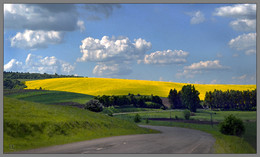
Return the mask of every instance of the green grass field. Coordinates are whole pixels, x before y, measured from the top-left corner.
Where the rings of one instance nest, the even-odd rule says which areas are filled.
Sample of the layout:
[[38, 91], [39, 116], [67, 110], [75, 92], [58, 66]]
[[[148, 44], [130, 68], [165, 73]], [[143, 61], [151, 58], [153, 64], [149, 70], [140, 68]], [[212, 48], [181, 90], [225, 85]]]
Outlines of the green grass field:
[[[195, 116], [191, 116], [190, 118], [192, 119], [199, 120], [203, 120], [210, 121], [211, 118], [209, 113], [211, 112], [215, 112], [217, 114], [213, 114], [213, 121], [217, 121], [219, 122], [224, 120], [225, 116], [232, 114], [240, 118], [245, 121], [251, 120], [256, 121], [257, 115], [256, 111], [215, 111], [205, 110], [199, 109], [195, 114]], [[155, 112], [148, 112], [150, 111], [144, 112], [140, 112], [139, 114], [142, 118], [146, 119], [144, 118], [175, 118], [175, 115], [176, 117], [184, 119], [183, 112], [183, 110], [155, 110]], [[130, 121], [133, 119], [136, 113], [127, 113], [129, 114], [115, 115], [115, 117], [118, 117], [122, 119], [130, 119]]]
[[[135, 80], [121, 79], [99, 78], [54, 78], [52, 79], [46, 79], [40, 80], [26, 81], [27, 89], [39, 89], [40, 87], [47, 90], [65, 91], [70, 92], [86, 94], [95, 96], [100, 95], [127, 95], [128, 93], [146, 95], [152, 95], [150, 94], [157, 95], [163, 97], [167, 97], [169, 93], [170, 89], [176, 89], [179, 91], [183, 86], [188, 84], [182, 83], [167, 82], [155, 81]], [[205, 96], [206, 91], [213, 91], [214, 89], [218, 89], [224, 91], [229, 89], [238, 90], [252, 90], [256, 88], [256, 85], [228, 85], [198, 84], [194, 84], [196, 89], [200, 92], [200, 99], [203, 100]]]
[[152, 133], [156, 133], [153, 130], [141, 128], [132, 122], [121, 120], [117, 118], [107, 116], [103, 114], [90, 112], [86, 110], [68, 106], [53, 105], [49, 105], [25, 101], [7, 97], [4, 96], [4, 138], [3, 142], [4, 146], [4, 153], [35, 148], [54, 145], [69, 143], [73, 142], [105, 137], [112, 136], [135, 134]]
[[94, 97], [93, 96], [84, 94], [68, 92], [58, 91], [39, 90], [28, 91], [24, 90], [18, 90], [16, 93], [14, 90], [14, 94], [9, 94], [8, 97], [16, 98], [16, 99], [29, 101], [43, 103], [47, 104], [51, 104], [65, 102], [75, 102], [79, 103], [84, 104]]

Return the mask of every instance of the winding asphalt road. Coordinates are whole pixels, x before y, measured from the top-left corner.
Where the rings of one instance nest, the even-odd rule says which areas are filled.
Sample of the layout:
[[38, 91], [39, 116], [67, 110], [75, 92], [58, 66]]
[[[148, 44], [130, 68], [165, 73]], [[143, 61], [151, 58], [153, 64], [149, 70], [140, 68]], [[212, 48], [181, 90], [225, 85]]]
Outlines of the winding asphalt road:
[[124, 136], [118, 136], [98, 139], [86, 141], [54, 146], [24, 151], [15, 152], [21, 154], [23, 153], [28, 154], [36, 154], [40, 153], [47, 154], [111, 154], [171, 154], [175, 153], [182, 154], [188, 154], [192, 153], [194, 154], [213, 153], [213, 146], [215, 139], [211, 135], [201, 131], [183, 128], [173, 127], [153, 126], [141, 125], [139, 126], [158, 130], [162, 133], [154, 134], [128, 135]]

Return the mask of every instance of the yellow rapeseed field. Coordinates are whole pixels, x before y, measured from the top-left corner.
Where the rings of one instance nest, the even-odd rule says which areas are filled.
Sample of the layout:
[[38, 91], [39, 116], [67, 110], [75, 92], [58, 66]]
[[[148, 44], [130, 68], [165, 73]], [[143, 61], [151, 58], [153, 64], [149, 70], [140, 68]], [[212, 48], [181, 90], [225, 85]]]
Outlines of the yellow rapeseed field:
[[[86, 94], [95, 96], [100, 95], [127, 95], [128, 93], [146, 95], [152, 95], [150, 94], [157, 95], [163, 97], [167, 97], [169, 93], [170, 89], [174, 89], [181, 90], [182, 86], [188, 84], [184, 83], [164, 82], [158, 81], [136, 80], [121, 79], [101, 78], [54, 78], [52, 79], [48, 79], [28, 81], [25, 82], [28, 89], [37, 89], [41, 88], [47, 90], [52, 90], [72, 92]], [[205, 96], [206, 91], [212, 91], [215, 89], [219, 89], [223, 91], [234, 89], [232, 90], [251, 90], [256, 89], [256, 85], [238, 85], [204, 84], [194, 84], [196, 89], [200, 92], [200, 99], [203, 100]]]

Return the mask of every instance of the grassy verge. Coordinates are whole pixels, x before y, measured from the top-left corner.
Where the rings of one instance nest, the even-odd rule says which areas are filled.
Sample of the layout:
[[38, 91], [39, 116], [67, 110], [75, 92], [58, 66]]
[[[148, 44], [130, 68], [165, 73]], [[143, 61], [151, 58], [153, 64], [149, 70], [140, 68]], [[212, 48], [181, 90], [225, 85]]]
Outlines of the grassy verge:
[[150, 129], [141, 128], [131, 122], [107, 116], [103, 114], [95, 113], [86, 110], [68, 106], [48, 105], [20, 100], [8, 97], [4, 97], [4, 142], [3, 140], [4, 148], [4, 153], [35, 148], [47, 146], [56, 145], [80, 141], [112, 136], [135, 134], [152, 133], [158, 132]]

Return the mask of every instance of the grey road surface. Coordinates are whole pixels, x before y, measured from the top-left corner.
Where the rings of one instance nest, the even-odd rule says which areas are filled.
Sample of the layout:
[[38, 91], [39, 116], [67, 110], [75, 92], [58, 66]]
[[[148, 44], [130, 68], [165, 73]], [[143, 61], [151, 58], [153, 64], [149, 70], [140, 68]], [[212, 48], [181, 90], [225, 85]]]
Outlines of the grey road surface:
[[128, 135], [124, 136], [118, 136], [98, 139], [86, 141], [54, 146], [36, 149], [24, 151], [15, 152], [21, 154], [23, 153], [28, 154], [36, 154], [40, 153], [47, 154], [111, 154], [171, 154], [175, 153], [182, 154], [191, 154], [189, 153], [198, 154], [202, 154], [206, 153], [208, 154], [213, 152], [213, 146], [215, 139], [211, 135], [201, 131], [183, 128], [173, 127], [153, 126], [141, 125], [139, 126], [158, 130], [162, 133], [154, 134]]

